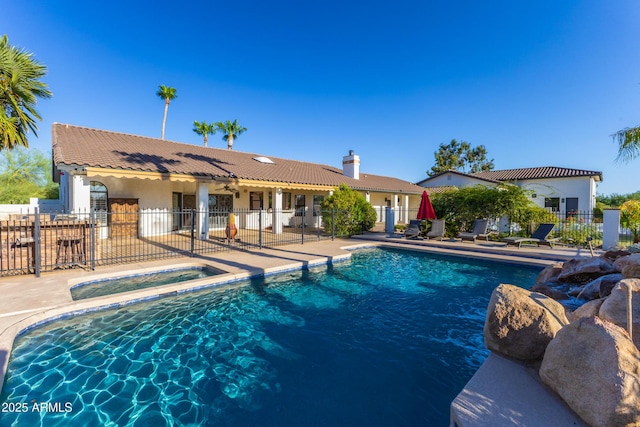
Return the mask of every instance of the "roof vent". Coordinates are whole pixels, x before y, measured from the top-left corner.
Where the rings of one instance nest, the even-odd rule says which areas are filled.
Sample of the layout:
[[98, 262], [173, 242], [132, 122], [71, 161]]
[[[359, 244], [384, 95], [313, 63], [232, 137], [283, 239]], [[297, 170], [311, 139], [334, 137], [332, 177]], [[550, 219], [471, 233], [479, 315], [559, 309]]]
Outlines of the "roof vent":
[[255, 157], [252, 159], [261, 163], [272, 164], [276, 164], [272, 160], [266, 157], [262, 156], [257, 156], [259, 157]]

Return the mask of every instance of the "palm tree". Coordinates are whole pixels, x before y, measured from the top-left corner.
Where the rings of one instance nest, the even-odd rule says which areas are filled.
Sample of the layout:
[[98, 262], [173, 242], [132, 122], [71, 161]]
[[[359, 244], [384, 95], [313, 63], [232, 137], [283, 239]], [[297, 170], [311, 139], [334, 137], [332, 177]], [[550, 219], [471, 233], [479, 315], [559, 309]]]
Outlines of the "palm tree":
[[165, 140], [164, 139], [165, 131], [165, 126], [168, 108], [170, 101], [177, 98], [176, 89], [174, 88], [163, 85], [160, 85], [156, 95], [165, 100], [164, 116], [163, 118], [161, 139]]
[[37, 137], [37, 126], [36, 122], [42, 119], [36, 109], [37, 98], [50, 98], [52, 94], [45, 83], [39, 80], [46, 74], [47, 68], [32, 57], [32, 54], [25, 50], [9, 45], [7, 35], [0, 37], [0, 149], [10, 149], [18, 145], [28, 147], [27, 133], [31, 130]]
[[207, 147], [208, 135], [214, 135], [217, 130], [216, 123], [211, 123], [209, 124], [203, 121], [203, 122], [194, 121], [193, 124], [194, 125], [193, 130], [195, 133], [204, 137], [204, 147]]
[[223, 140], [227, 141], [228, 145], [228, 150], [232, 150], [233, 142], [235, 138], [247, 130], [247, 129], [238, 124], [237, 119], [232, 122], [228, 120], [225, 122], [217, 122], [216, 125], [218, 130], [224, 132]]
[[627, 162], [637, 157], [640, 153], [640, 127], [635, 127], [633, 128], [626, 128], [619, 131], [612, 135], [614, 142], [619, 143], [619, 149], [616, 161]]

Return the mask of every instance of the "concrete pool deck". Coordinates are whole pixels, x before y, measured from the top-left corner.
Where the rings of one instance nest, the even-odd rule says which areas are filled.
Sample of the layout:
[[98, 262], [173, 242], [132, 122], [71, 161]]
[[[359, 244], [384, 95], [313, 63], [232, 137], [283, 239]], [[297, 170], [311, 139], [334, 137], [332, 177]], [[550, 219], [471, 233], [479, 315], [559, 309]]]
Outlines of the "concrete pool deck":
[[[216, 286], [229, 285], [248, 278], [323, 265], [349, 259], [353, 248], [380, 245], [465, 257], [490, 259], [497, 261], [543, 266], [578, 256], [591, 256], [589, 251], [574, 249], [553, 249], [532, 247], [506, 248], [504, 244], [485, 242], [473, 244], [448, 241], [412, 241], [379, 233], [371, 233], [357, 238], [309, 242], [302, 245], [291, 245], [270, 249], [225, 252], [206, 256], [174, 258], [155, 261], [98, 268], [94, 271], [75, 269], [45, 273], [39, 279], [32, 276], [0, 277], [0, 391], [3, 383], [14, 338], [23, 331], [53, 320], [83, 313], [117, 307], [143, 301]], [[70, 288], [78, 283], [99, 279], [195, 265], [200, 266], [211, 266], [227, 273], [201, 279], [77, 301], [72, 301]], [[502, 425], [494, 422], [504, 418], [501, 414], [473, 413], [473, 405], [467, 400], [465, 410], [472, 415], [463, 422], [461, 418], [458, 426], [487, 425]], [[510, 393], [513, 373], [503, 374], [497, 371], [499, 378], [491, 384], [491, 389], [484, 391], [508, 397], [518, 395]], [[552, 418], [544, 418], [545, 406], [532, 405], [535, 410], [530, 416], [543, 417], [548, 423], [525, 423], [509, 425], [548, 425]], [[561, 406], [548, 413], [555, 418], [558, 412], [568, 411], [557, 399], [551, 399]], [[471, 422], [482, 414], [483, 423]], [[549, 397], [539, 398], [548, 406]], [[535, 402], [537, 391], [528, 397]], [[507, 403], [494, 409], [510, 408]], [[522, 414], [522, 419], [532, 421], [526, 414]], [[486, 416], [493, 417], [494, 423], [488, 422]], [[576, 423], [569, 425], [582, 425], [576, 417]], [[568, 419], [576, 416], [568, 412]], [[502, 384], [502, 388], [495, 388], [496, 384]], [[473, 393], [479, 393], [477, 386]]]

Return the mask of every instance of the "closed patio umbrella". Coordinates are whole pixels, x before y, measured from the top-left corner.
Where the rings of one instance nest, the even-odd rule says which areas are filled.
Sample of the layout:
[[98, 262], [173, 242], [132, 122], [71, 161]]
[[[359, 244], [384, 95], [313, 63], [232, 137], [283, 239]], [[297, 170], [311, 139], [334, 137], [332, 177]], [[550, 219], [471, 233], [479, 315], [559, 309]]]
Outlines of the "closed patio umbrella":
[[437, 219], [437, 217], [430, 200], [427, 191], [424, 191], [422, 195], [421, 201], [417, 216], [417, 220], [432, 220]]

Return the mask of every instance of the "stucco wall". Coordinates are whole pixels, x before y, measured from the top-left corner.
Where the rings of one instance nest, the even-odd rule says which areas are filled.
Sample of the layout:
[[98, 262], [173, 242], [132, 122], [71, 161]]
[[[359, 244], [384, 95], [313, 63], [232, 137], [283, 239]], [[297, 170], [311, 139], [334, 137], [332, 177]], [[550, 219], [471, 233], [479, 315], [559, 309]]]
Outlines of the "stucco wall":
[[421, 185], [427, 187], [452, 186], [461, 187], [473, 185], [478, 185], [478, 184], [492, 187], [496, 185], [490, 182], [456, 174], [452, 173], [445, 173], [445, 174], [435, 177], [431, 179], [426, 183]]
[[560, 198], [560, 212], [566, 212], [566, 198], [578, 197], [578, 211], [591, 211], [595, 205], [595, 182], [592, 178], [586, 177], [577, 177], [575, 178], [557, 178], [534, 180], [529, 180], [518, 182], [518, 185], [527, 190], [531, 190], [536, 194], [536, 198], [532, 198], [532, 201], [542, 208], [545, 204], [545, 197], [555, 197]]

